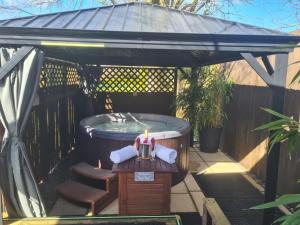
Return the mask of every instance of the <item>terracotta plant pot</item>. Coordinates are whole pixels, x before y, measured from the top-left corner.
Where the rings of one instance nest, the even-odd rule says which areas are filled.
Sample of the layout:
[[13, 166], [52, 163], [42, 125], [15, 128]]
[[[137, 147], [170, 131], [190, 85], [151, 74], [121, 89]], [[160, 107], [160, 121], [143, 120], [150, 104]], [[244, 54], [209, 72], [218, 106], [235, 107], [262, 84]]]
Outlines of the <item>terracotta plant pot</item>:
[[217, 152], [219, 147], [221, 135], [222, 133], [222, 127], [218, 128], [203, 128], [199, 133], [200, 150], [204, 152], [210, 153], [214, 153]]

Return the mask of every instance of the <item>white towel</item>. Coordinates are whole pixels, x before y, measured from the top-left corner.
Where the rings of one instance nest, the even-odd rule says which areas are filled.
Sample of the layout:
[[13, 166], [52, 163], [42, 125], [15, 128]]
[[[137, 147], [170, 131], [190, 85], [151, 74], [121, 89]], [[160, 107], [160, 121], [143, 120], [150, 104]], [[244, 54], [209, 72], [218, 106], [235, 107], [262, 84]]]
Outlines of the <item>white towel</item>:
[[127, 146], [119, 150], [113, 151], [111, 152], [110, 157], [111, 161], [113, 161], [115, 163], [120, 163], [129, 159], [136, 156], [137, 154], [136, 148], [134, 146], [130, 145]]
[[175, 162], [177, 155], [177, 151], [173, 149], [169, 148], [159, 144], [156, 144], [154, 149], [155, 151], [155, 155], [164, 161], [168, 162], [170, 164], [176, 163]]

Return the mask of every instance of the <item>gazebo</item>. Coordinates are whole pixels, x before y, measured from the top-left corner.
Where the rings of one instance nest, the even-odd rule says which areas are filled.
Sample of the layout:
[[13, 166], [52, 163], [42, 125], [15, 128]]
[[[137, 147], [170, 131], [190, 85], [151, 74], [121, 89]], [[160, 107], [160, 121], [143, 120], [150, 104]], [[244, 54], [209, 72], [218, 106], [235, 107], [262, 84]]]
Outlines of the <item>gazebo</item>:
[[[137, 2], [123, 4], [56, 13], [4, 20], [0, 21], [0, 119], [5, 128], [5, 135], [1, 150], [1, 164], [0, 179], [8, 210], [15, 216], [45, 216], [45, 211], [40, 199], [39, 191], [31, 170], [30, 164], [22, 138], [25, 125], [37, 91], [42, 64], [45, 58], [55, 59], [59, 61], [68, 61], [78, 65], [120, 65], [133, 66], [192, 67], [210, 65], [244, 59], [270, 87], [273, 97], [272, 109], [282, 113], [284, 101], [283, 97], [288, 63], [288, 55], [300, 41], [300, 37], [272, 30], [195, 14], [166, 7]], [[278, 164], [280, 145], [276, 144], [267, 159], [267, 175], [265, 191], [265, 202], [275, 200], [276, 194]], [[269, 209], [264, 212], [264, 224], [270, 224], [273, 217], [273, 210]], [[268, 56], [275, 55], [275, 66], [271, 65]], [[257, 59], [261, 57], [263, 64], [259, 63]]]

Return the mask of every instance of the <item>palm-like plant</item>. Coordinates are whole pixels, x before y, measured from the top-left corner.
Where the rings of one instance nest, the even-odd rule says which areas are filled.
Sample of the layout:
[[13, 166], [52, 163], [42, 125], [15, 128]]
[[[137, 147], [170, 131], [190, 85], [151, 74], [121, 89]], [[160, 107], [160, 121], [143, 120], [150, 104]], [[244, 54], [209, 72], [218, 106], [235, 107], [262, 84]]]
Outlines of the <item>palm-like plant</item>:
[[183, 90], [177, 95], [176, 100], [176, 107], [180, 110], [181, 110], [183, 115], [182, 116], [189, 121], [193, 130], [196, 126], [197, 121], [198, 103], [199, 99], [201, 99], [202, 94], [202, 90], [199, 86], [199, 84], [198, 80], [200, 75], [201, 70], [202, 69], [198, 67], [194, 67], [192, 68], [188, 68], [184, 70], [181, 70], [181, 71], [179, 79], [183, 82]]
[[181, 71], [179, 78], [183, 85], [182, 89], [176, 98], [176, 107], [182, 114], [183, 118], [189, 121], [192, 127], [192, 130], [197, 130], [199, 131], [203, 128], [217, 128], [221, 127], [223, 122], [226, 117], [226, 113], [224, 111], [224, 105], [228, 103], [231, 98], [232, 92], [232, 82], [228, 81], [224, 75], [224, 69], [218, 66], [209, 66], [205, 67], [199, 67], [189, 68]]
[[199, 102], [198, 109], [198, 119], [197, 124], [199, 129], [206, 128], [217, 128], [222, 127], [224, 120], [228, 116], [224, 110], [224, 106], [229, 103], [232, 96], [232, 91], [233, 83], [226, 78], [225, 73], [226, 68], [219, 66], [209, 66], [207, 67], [203, 67], [201, 71], [201, 76], [199, 80], [199, 86], [202, 91], [202, 97]]

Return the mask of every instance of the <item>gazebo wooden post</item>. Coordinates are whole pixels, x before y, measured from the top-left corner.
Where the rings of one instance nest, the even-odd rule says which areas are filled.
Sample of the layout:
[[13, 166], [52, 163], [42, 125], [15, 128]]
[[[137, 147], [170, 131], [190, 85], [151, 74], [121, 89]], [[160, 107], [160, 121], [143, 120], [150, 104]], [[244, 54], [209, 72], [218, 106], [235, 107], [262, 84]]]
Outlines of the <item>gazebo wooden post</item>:
[[0, 225], [3, 225], [3, 208], [2, 210], [3, 201], [2, 190], [0, 186]]
[[[252, 54], [248, 53], [240, 53], [243, 57], [248, 63], [257, 73], [269, 86], [272, 92], [272, 110], [277, 111], [275, 112], [283, 113], [284, 109], [285, 88], [286, 82], [286, 78], [288, 63], [288, 53], [284, 53], [276, 54], [275, 68], [273, 69], [267, 57], [264, 57], [263, 62], [265, 66], [264, 69], [262, 65], [258, 63], [256, 58]], [[280, 143], [276, 143], [273, 147], [269, 154], [267, 156], [266, 174], [265, 189], [265, 202], [273, 201], [276, 199], [277, 189], [278, 174], [280, 151]], [[264, 209], [262, 225], [267, 225], [271, 224], [274, 220], [275, 208]], [[279, 119], [273, 116], [272, 116], [272, 121]], [[269, 137], [273, 134], [270, 132]], [[273, 74], [269, 72], [274, 71]]]

